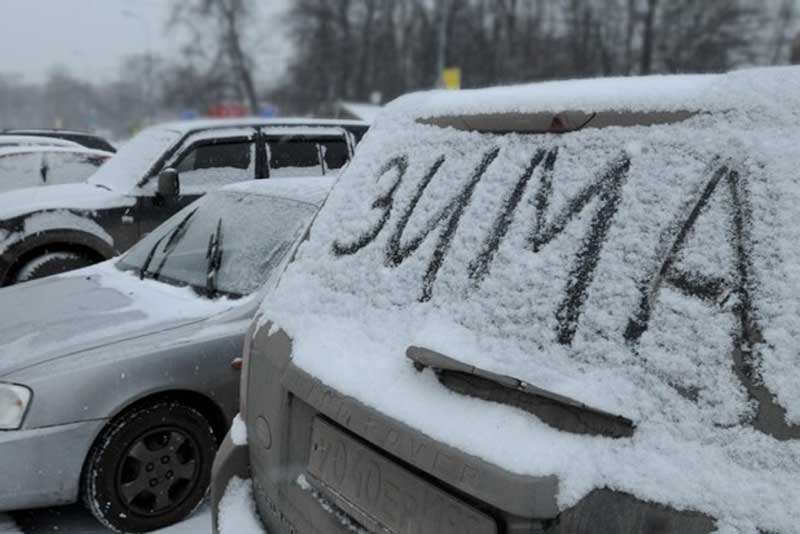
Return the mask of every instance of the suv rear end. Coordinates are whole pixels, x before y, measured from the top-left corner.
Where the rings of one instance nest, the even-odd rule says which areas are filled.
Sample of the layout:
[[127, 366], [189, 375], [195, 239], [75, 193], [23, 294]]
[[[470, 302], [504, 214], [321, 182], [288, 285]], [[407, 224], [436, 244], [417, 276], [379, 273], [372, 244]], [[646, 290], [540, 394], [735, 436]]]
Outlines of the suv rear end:
[[389, 106], [334, 189], [302, 248], [253, 325], [245, 352], [241, 412], [248, 439], [231, 434], [217, 459], [213, 484], [215, 526], [225, 525], [225, 490], [233, 477], [251, 478], [258, 514], [269, 532], [524, 533], [582, 534], [601, 533], [675, 534], [796, 532], [800, 511], [800, 370], [797, 365], [799, 284], [796, 280], [800, 193], [796, 185], [800, 69], [768, 69], [723, 75], [573, 82], [467, 92], [412, 95]]

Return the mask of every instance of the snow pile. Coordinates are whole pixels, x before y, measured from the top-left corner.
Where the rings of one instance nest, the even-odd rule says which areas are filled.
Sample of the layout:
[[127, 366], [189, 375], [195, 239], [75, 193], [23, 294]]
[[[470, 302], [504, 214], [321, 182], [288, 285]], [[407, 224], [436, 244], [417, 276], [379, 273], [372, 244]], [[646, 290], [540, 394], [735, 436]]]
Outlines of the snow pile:
[[234, 444], [240, 446], [247, 445], [248, 441], [247, 427], [240, 414], [237, 414], [233, 420], [230, 432], [231, 438]]
[[[442, 441], [517, 473], [560, 477], [559, 506], [569, 508], [595, 488], [606, 487], [635, 494], [638, 498], [714, 516], [722, 533], [800, 532], [800, 453], [800, 275], [800, 190], [797, 186], [800, 91], [799, 69], [772, 69], [717, 76], [568, 83], [467, 93], [445, 100], [436, 94], [408, 97], [389, 107], [359, 148], [359, 154], [341, 178], [275, 294], [263, 304], [264, 320], [272, 320], [293, 337], [295, 363], [337, 389]], [[500, 374], [506, 374], [636, 421], [634, 438], [615, 440], [562, 433], [524, 412], [450, 393], [428, 373], [417, 374], [404, 355], [409, 345], [422, 345]], [[504, 112], [559, 105], [563, 98], [565, 109], [708, 109], [721, 111], [662, 126], [592, 129], [561, 135], [495, 135], [436, 128], [418, 123], [413, 118], [450, 112]]]
[[220, 534], [265, 534], [257, 513], [252, 493], [252, 482], [248, 480], [243, 480], [233, 476], [219, 505], [218, 525]]

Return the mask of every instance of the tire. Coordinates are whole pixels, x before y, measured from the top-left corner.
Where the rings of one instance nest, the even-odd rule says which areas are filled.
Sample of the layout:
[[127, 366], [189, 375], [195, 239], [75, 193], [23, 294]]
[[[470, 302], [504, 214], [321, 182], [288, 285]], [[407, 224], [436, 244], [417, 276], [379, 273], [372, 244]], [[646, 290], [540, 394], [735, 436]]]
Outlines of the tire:
[[23, 264], [16, 272], [13, 278], [13, 283], [21, 283], [89, 266], [95, 263], [92, 259], [85, 255], [77, 252], [67, 251], [55, 251], [45, 253], [30, 260]]
[[83, 475], [82, 497], [89, 510], [103, 525], [118, 532], [146, 532], [166, 527], [182, 520], [192, 513], [204, 499], [210, 482], [212, 465], [218, 444], [209, 421], [197, 410], [178, 403], [163, 402], [132, 410], [110, 424], [96, 442], [88, 456]]

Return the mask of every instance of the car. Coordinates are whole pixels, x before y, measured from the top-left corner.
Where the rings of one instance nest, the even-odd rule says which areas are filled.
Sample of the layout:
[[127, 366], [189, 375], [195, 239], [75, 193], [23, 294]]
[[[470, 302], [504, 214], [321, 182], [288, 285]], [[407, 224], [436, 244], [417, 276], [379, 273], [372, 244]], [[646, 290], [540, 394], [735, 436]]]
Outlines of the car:
[[0, 134], [0, 148], [27, 146], [48, 146], [72, 148], [77, 148], [83, 146], [71, 141], [49, 137], [30, 136], [20, 135]]
[[104, 163], [113, 155], [112, 153], [78, 147], [46, 146], [42, 145], [32, 146], [2, 146], [2, 138], [0, 138], [0, 193], [25, 188], [84, 182]]
[[338, 172], [348, 161], [368, 126], [361, 122], [287, 118], [283, 119], [201, 120], [169, 123], [143, 130], [84, 183], [18, 190], [0, 194], [0, 287], [83, 267], [108, 259], [123, 252], [172, 215], [207, 192], [227, 184], [254, 179], [303, 177]]
[[287, 261], [329, 191], [334, 178], [326, 177], [255, 181], [232, 185], [210, 194], [176, 214], [121, 257], [84, 269], [0, 290], [0, 474], [0, 511], [73, 503], [81, 498], [99, 521], [118, 532], [146, 532], [177, 522], [192, 512], [206, 495], [214, 453], [238, 408], [239, 364], [244, 334], [260, 302]]
[[102, 137], [92, 133], [74, 130], [58, 129], [7, 129], [0, 132], [0, 137], [9, 136], [24, 136], [45, 137], [63, 140], [70, 141], [90, 149], [100, 150], [113, 153], [117, 150], [112, 144]]
[[388, 106], [331, 192], [305, 242], [258, 313], [245, 340], [240, 415], [216, 457], [212, 487], [214, 526], [221, 533], [250, 505], [270, 534], [328, 532], [624, 534], [795, 533], [800, 515], [800, 367], [799, 260], [800, 224], [799, 152], [800, 68], [742, 70], [726, 74], [567, 81], [460, 92], [443, 91], [406, 96]]

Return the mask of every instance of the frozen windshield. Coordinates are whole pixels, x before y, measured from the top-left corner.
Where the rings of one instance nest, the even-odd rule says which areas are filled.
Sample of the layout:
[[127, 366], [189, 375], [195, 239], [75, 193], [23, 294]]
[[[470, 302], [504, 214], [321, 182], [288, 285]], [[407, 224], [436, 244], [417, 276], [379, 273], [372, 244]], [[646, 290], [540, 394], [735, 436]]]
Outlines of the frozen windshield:
[[188, 285], [209, 296], [226, 295], [237, 297], [253, 293], [265, 282], [274, 268], [279, 264], [307, 226], [317, 209], [314, 205], [287, 199], [237, 192], [217, 192], [184, 209], [149, 235], [129, 251], [117, 264], [122, 270], [134, 270], [142, 276], [177, 285]]
[[157, 127], [144, 130], [126, 144], [96, 173], [90, 178], [89, 183], [121, 192], [128, 192], [147, 175], [151, 168], [164, 153], [180, 139], [181, 134], [176, 131]]

